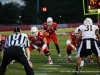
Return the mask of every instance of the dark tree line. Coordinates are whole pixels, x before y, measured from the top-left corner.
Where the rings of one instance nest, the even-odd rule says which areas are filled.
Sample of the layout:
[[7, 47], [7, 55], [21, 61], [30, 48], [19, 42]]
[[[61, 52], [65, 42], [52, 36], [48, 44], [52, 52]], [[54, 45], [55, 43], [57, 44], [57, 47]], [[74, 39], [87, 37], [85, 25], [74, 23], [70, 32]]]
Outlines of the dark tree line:
[[[97, 22], [97, 17], [96, 15], [88, 16], [84, 16], [83, 11], [83, 5], [82, 0], [39, 0], [39, 12], [37, 12], [37, 0], [21, 0], [23, 1], [25, 5], [19, 5], [18, 3], [14, 2], [7, 3], [3, 5], [0, 1], [0, 25], [12, 25], [16, 24], [14, 25], [19, 24], [42, 24], [45, 20], [46, 22], [47, 17], [51, 16], [54, 20], [55, 22], [60, 23], [82, 23], [85, 17], [90, 17], [95, 21], [93, 22]], [[44, 7], [48, 8], [46, 9], [48, 10], [44, 12], [42, 9]]]

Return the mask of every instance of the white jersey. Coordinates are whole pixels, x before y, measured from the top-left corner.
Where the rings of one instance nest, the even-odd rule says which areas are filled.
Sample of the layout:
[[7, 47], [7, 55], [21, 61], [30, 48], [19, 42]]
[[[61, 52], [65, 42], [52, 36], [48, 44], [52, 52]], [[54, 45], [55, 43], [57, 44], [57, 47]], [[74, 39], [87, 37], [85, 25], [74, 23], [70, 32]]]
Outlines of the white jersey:
[[82, 39], [91, 38], [96, 39], [95, 30], [99, 28], [95, 25], [82, 25], [80, 26], [79, 27], [79, 28], [82, 32]]

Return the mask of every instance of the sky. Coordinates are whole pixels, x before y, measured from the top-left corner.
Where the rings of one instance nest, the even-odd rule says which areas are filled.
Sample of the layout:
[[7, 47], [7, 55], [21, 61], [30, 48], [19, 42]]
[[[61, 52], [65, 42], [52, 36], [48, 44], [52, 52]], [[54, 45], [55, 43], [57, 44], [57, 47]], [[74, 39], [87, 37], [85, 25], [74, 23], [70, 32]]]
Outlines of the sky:
[[24, 5], [22, 1], [21, 3], [21, 0], [0, 0], [2, 4], [3, 4], [11, 2], [16, 2], [20, 4], [20, 5]]

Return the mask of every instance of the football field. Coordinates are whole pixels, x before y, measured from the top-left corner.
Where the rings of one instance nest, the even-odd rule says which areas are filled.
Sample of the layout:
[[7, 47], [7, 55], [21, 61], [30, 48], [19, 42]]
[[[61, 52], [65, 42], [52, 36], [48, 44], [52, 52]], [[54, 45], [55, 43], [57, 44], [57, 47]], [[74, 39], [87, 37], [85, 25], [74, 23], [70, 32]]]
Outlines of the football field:
[[[70, 63], [67, 63], [67, 57], [66, 46], [67, 48], [66, 43], [66, 41], [68, 37], [67, 35], [63, 36], [65, 35], [61, 35], [59, 36], [58, 37], [59, 45], [61, 53], [61, 55], [63, 56], [59, 57], [58, 56], [55, 46], [52, 41], [51, 41], [50, 45], [49, 50], [51, 54], [51, 56], [53, 63], [52, 65], [48, 64], [48, 60], [46, 56], [45, 58], [45, 55], [40, 56], [38, 51], [36, 50], [31, 51], [31, 61], [33, 64], [33, 68], [35, 75], [75, 75], [72, 73], [74, 73], [76, 66], [76, 61], [77, 59], [75, 57], [77, 53], [78, 52], [74, 51], [72, 53], [72, 59]], [[94, 57], [94, 53], [93, 56], [94, 62], [92, 63], [91, 64], [88, 60], [88, 64], [85, 64], [83, 68], [80, 70], [80, 74], [78, 75], [100, 75], [100, 67], [98, 67], [97, 60], [95, 56]], [[9, 64], [5, 75], [26, 75], [24, 70], [23, 66], [16, 61], [15, 62], [14, 64]], [[58, 29], [57, 33], [66, 33], [71, 31], [75, 29], [72, 28], [70, 29]], [[13, 32], [0, 32], [1, 34], [5, 34], [8, 35], [12, 33]], [[29, 33], [31, 32], [28, 31], [22, 31], [28, 34]], [[1, 52], [0, 51], [0, 56], [1, 56]], [[1, 59], [0, 57], [0, 62], [1, 60]]]

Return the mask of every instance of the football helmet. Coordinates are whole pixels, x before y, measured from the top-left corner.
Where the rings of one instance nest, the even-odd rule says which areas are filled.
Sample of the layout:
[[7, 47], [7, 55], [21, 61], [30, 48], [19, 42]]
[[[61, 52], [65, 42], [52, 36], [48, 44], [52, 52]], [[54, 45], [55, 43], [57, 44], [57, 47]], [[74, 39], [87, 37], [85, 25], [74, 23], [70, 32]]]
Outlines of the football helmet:
[[86, 18], [84, 21], [84, 25], [93, 25], [93, 22], [91, 18]]
[[79, 28], [77, 26], [74, 32], [76, 36], [78, 33]]
[[36, 27], [32, 27], [31, 30], [31, 35], [33, 36], [37, 36], [38, 34], [38, 28]]
[[48, 17], [47, 20], [47, 25], [52, 25], [53, 21], [52, 17]]

